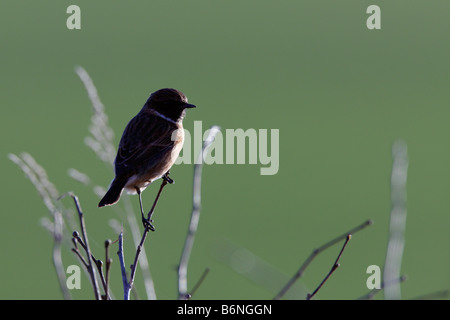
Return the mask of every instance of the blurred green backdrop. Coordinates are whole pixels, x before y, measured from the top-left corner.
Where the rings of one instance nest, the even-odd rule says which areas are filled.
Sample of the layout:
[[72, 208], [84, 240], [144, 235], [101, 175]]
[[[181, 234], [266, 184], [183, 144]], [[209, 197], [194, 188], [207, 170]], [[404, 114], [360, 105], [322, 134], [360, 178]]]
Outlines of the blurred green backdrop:
[[[116, 216], [113, 208], [97, 209], [98, 197], [67, 175], [67, 169], [72, 167], [88, 174], [95, 183], [106, 187], [113, 175], [83, 143], [90, 122], [91, 108], [85, 89], [73, 69], [77, 65], [83, 66], [94, 80], [118, 141], [124, 126], [140, 109], [150, 93], [165, 86], [181, 89], [198, 108], [188, 114], [184, 127], [192, 131], [194, 121], [203, 121], [203, 130], [216, 123], [224, 129], [280, 129], [280, 169], [275, 176], [260, 176], [260, 165], [213, 165], [204, 167], [201, 218], [189, 268], [190, 289], [208, 266], [211, 271], [193, 298], [200, 299], [271, 299], [282, 285], [316, 247], [370, 218], [376, 223], [354, 236], [343, 254], [340, 267], [317, 295], [317, 299], [354, 299], [368, 292], [366, 268], [374, 264], [383, 267], [389, 230], [391, 145], [399, 137], [407, 143], [409, 158], [406, 239], [402, 270], [409, 278], [402, 286], [403, 299], [449, 288], [450, 158], [450, 49], [449, 0], [438, 1], [260, 1], [132, 1], [76, 1], [81, 9], [81, 30], [66, 29], [67, 9], [71, 1], [0, 1], [1, 72], [0, 76], [1, 132], [2, 220], [0, 234], [3, 250], [0, 271], [0, 299], [61, 299], [51, 260], [52, 239], [40, 225], [40, 218], [49, 215], [33, 187], [6, 154], [27, 151], [43, 166], [61, 193], [71, 190], [78, 194], [85, 212], [92, 249], [103, 259], [103, 240], [116, 237], [107, 222]], [[176, 184], [166, 189], [155, 216], [157, 231], [149, 236], [146, 247], [158, 299], [176, 299], [176, 268], [189, 222], [193, 165], [178, 165], [171, 171]], [[245, 255], [244, 264], [263, 260], [270, 272], [258, 278], [259, 284], [233, 268], [230, 246], [245, 248], [256, 256], [252, 259]], [[335, 246], [319, 257], [307, 270], [300, 284], [312, 291], [329, 270], [340, 248]], [[368, 30], [366, 8], [371, 4], [380, 5], [382, 30]], [[112, 276], [114, 296], [121, 297], [120, 271], [114, 247]], [[74, 298], [93, 298], [86, 276], [82, 278], [82, 290], [72, 292]], [[66, 246], [64, 254], [64, 265], [80, 264]], [[144, 192], [144, 202], [150, 207], [156, 187]], [[125, 257], [131, 265], [132, 249], [131, 238], [128, 234]], [[143, 292], [137, 278], [138, 292]], [[136, 197], [131, 200], [137, 210]], [[71, 208], [71, 200], [63, 200]]]

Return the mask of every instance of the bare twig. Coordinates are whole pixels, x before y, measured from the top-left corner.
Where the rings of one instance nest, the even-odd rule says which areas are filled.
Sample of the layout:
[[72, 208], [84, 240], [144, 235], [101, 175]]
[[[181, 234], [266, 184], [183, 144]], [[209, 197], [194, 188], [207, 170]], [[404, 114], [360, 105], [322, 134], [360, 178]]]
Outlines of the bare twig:
[[[163, 178], [162, 181], [161, 185], [156, 197], [152, 206], [147, 216], [147, 221], [150, 222], [152, 221], [152, 218], [154, 211], [163, 189], [168, 183], [168, 180], [167, 180]], [[150, 230], [149, 227], [151, 228], [150, 226], [145, 229], [149, 229], [148, 231]]]
[[[130, 197], [124, 195], [121, 201], [125, 208], [120, 212], [125, 214], [133, 241], [135, 247], [138, 247], [142, 236], [139, 227], [141, 224], [139, 225], [134, 211], [130, 201]], [[139, 266], [141, 270], [141, 274], [143, 278], [144, 287], [148, 300], [156, 300], [156, 294], [152, 277], [149, 266], [147, 255], [144, 249], [143, 250], [139, 259]], [[119, 235], [123, 230], [123, 225], [119, 223], [116, 219], [111, 219], [109, 223], [112, 229]]]
[[311, 300], [321, 288], [328, 279], [340, 265], [339, 263], [338, 263], [342, 255], [342, 254], [348, 243], [351, 238], [351, 234], [348, 234], [343, 246], [336, 260], [331, 269], [327, 275], [320, 284], [315, 290], [312, 294], [308, 294], [307, 296], [307, 300]]
[[[150, 300], [156, 300], [156, 293], [152, 276], [150, 270], [147, 255], [144, 249], [141, 253], [140, 261], [139, 265], [143, 279], [143, 282], [147, 297]], [[141, 236], [139, 226], [137, 219], [130, 202], [130, 197], [124, 197], [123, 201], [125, 208], [128, 224], [130, 229], [133, 240], [133, 242], [136, 247], [139, 245]]]
[[111, 299], [109, 297], [109, 279], [110, 267], [113, 259], [109, 258], [109, 248], [112, 242], [109, 239], [105, 241], [105, 256], [106, 268], [105, 272], [106, 276], [105, 275], [106, 280], [105, 292], [105, 296], [107, 299]]
[[339, 236], [323, 245], [317, 249], [315, 249], [305, 261], [294, 275], [288, 282], [274, 298], [276, 300], [281, 299], [291, 287], [303, 274], [305, 270], [318, 254], [335, 244], [347, 238], [348, 234], [353, 234], [359, 231], [372, 224], [372, 220], [368, 220], [360, 225]]
[[[86, 261], [81, 253], [78, 248], [77, 243], [79, 243], [87, 254], [88, 250], [86, 245], [80, 237], [79, 233], [76, 231], [73, 232], [72, 242], [74, 246], [71, 250], [75, 253], [86, 268], [88, 271], [89, 269], [89, 265], [87, 261]], [[106, 300], [111, 299], [111, 298], [108, 292], [108, 284], [104, 275], [103, 270], [103, 262], [100, 260], [95, 258], [95, 257], [91, 252], [91, 258], [92, 260], [95, 264], [96, 265], [105, 294], [102, 298], [102, 299]], [[108, 264], [106, 268], [109, 268]]]
[[207, 268], [205, 270], [197, 282], [194, 286], [190, 293], [186, 294], [185, 299], [183, 300], [187, 300], [191, 299], [194, 294], [203, 282], [208, 274], [210, 270], [211, 269]]
[[130, 290], [128, 281], [127, 277], [123, 248], [123, 233], [122, 231], [119, 235], [119, 240], [118, 245], [119, 243], [119, 248], [117, 253], [119, 257], [119, 261], [121, 269], [122, 279], [124, 291], [124, 300], [129, 300]]
[[143, 251], [143, 246], [145, 242], [148, 233], [150, 229], [149, 228], [145, 228], [140, 242], [136, 250], [134, 261], [131, 267], [130, 279], [127, 286], [127, 292], [124, 293], [124, 298], [125, 300], [129, 300], [131, 290], [133, 287], [135, 277], [137, 268], [137, 266], [142, 249]]
[[[108, 291], [105, 277], [103, 271], [103, 262], [102, 260], [93, 258], [93, 262], [94, 262], [97, 268], [98, 274], [99, 272], [101, 282], [105, 293]], [[103, 300], [107, 300], [110, 298], [105, 295], [106, 296], [100, 296]]]
[[199, 154], [194, 168], [193, 191], [193, 205], [189, 227], [179, 264], [178, 271], [178, 287], [179, 299], [185, 299], [187, 292], [187, 272], [188, 264], [194, 241], [196, 231], [197, 231], [200, 214], [201, 198], [201, 181], [203, 161], [206, 149], [211, 145], [216, 135], [221, 129], [217, 126], [213, 126], [209, 129], [209, 133], [203, 144], [202, 149]]
[[[130, 278], [128, 282], [127, 279], [125, 265], [123, 253], [123, 237], [122, 232], [119, 238], [119, 250], [118, 254], [119, 256], [122, 273], [123, 284], [124, 290], [124, 299], [129, 301], [130, 297], [130, 293], [133, 287], [134, 281], [139, 260], [147, 235], [150, 230], [150, 226], [146, 226], [144, 230], [141, 240], [137, 247], [135, 256], [134, 261], [131, 268]], [[148, 220], [150, 223], [155, 208], [163, 189], [168, 182], [164, 179], [163, 179], [159, 190], [151, 209], [148, 213]]]
[[[72, 243], [74, 244], [74, 248], [72, 248], [72, 251], [75, 253], [86, 268], [87, 270], [88, 268], [88, 263], [83, 256], [78, 248], [77, 243], [80, 243], [79, 239], [80, 241], [79, 235], [77, 231], [74, 231], [73, 234]], [[83, 243], [83, 248], [85, 248], [84, 245]]]
[[84, 219], [84, 215], [83, 213], [77, 196], [71, 192], [68, 192], [59, 198], [63, 198], [66, 196], [70, 196], [73, 200], [78, 213], [80, 225], [81, 232], [83, 239], [82, 243], [84, 244], [84, 249], [86, 250], [87, 260], [87, 266], [88, 272], [90, 276], [92, 285], [94, 290], [95, 299], [98, 300], [101, 298], [100, 295], [95, 270], [92, 265], [93, 259], [89, 245], [88, 240]]
[[[408, 162], [407, 147], [403, 141], [397, 141], [393, 144], [392, 151], [392, 156], [393, 160], [391, 180], [391, 208], [389, 236], [384, 269], [383, 279], [387, 282], [391, 282], [400, 277], [401, 267], [404, 245], [404, 237], [406, 222], [407, 211], [406, 204], [406, 189]], [[385, 298], [389, 300], [397, 300], [401, 299], [400, 283], [398, 281], [384, 289]]]

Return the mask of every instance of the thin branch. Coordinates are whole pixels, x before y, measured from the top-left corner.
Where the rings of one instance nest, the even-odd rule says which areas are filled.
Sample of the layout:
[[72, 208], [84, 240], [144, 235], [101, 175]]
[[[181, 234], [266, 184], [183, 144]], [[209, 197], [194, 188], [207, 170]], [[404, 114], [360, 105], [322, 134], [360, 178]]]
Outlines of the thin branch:
[[[86, 253], [87, 255], [89, 251], [87, 246], [81, 238], [78, 232], [74, 231], [72, 234], [72, 240], [73, 246], [72, 251], [77, 255], [80, 260], [84, 265], [89, 273], [89, 263], [85, 260], [83, 256], [79, 250], [77, 244], [80, 244]], [[95, 256], [91, 253], [90, 255], [92, 260], [95, 264], [97, 268], [99, 274], [105, 294], [102, 298], [106, 300], [111, 298], [108, 292], [108, 284], [105, 278], [103, 271], [103, 262], [100, 260], [95, 258]], [[107, 269], [109, 266], [107, 263]], [[65, 195], [61, 196], [64, 197]]]
[[71, 192], [61, 195], [60, 199], [68, 195], [73, 199], [76, 208], [78, 213], [80, 225], [81, 232], [83, 239], [82, 243], [84, 244], [84, 249], [86, 250], [87, 260], [87, 265], [88, 272], [90, 276], [92, 285], [94, 290], [95, 299], [98, 300], [101, 298], [100, 295], [96, 275], [95, 271], [92, 264], [93, 260], [88, 241], [88, 239], [84, 219], [84, 215], [81, 209], [81, 205], [80, 204], [77, 196]]
[[[149, 224], [144, 230], [141, 240], [137, 247], [135, 256], [134, 261], [131, 267], [130, 279], [127, 282], [126, 278], [126, 272], [124, 259], [123, 254], [123, 241], [121, 236], [119, 236], [119, 253], [118, 251], [122, 271], [122, 275], [124, 291], [124, 299], [129, 301], [130, 297], [130, 293], [133, 287], [135, 277], [137, 268], [137, 265], [148, 233], [151, 229]], [[164, 187], [168, 183], [166, 179], [162, 179], [162, 182], [159, 190], [151, 209], [148, 213], [148, 220], [150, 223], [155, 208]]]
[[100, 276], [100, 278], [105, 294], [100, 297], [104, 300], [111, 300], [111, 298], [108, 294], [108, 285], [105, 276], [103, 272], [103, 261], [99, 259], [93, 259], [97, 267], [98, 272]]
[[78, 243], [78, 238], [77, 240], [78, 234], [79, 233], [75, 231], [73, 234], [74, 234], [74, 237], [72, 239], [73, 245], [74, 243], [74, 248], [72, 248], [72, 251], [75, 253], [86, 268], [87, 270], [88, 268], [88, 263], [83, 256], [77, 246], [76, 243]]
[[353, 234], [365, 228], [373, 223], [372, 220], [368, 220], [360, 225], [339, 236], [332, 240], [326, 243], [317, 249], [315, 249], [305, 261], [294, 275], [288, 282], [274, 298], [274, 300], [281, 299], [292, 286], [303, 274], [305, 270], [318, 254], [337, 243], [347, 238], [348, 234]]
[[[148, 211], [147, 220], [149, 222], [151, 222], [154, 211], [163, 189], [168, 183], [168, 179], [167, 181], [163, 176], [162, 181], [162, 183], [156, 197], [152, 206], [149, 212]], [[147, 228], [144, 229], [150, 229], [146, 231], [148, 232], [151, 228], [150, 226]], [[173, 183], [172, 181], [171, 183]]]
[[130, 279], [126, 288], [126, 292], [124, 292], [124, 298], [125, 300], [129, 300], [131, 290], [133, 286], [136, 273], [137, 266], [142, 249], [143, 251], [143, 246], [145, 242], [148, 233], [150, 229], [149, 228], [145, 228], [140, 242], [136, 250], [136, 252], [133, 264], [131, 267]]
[[105, 270], [106, 276], [105, 275], [106, 280], [105, 293], [105, 297], [108, 299], [110, 299], [109, 294], [109, 281], [110, 269], [112, 261], [111, 257], [110, 259], [109, 256], [109, 248], [112, 242], [109, 239], [105, 241], [105, 252], [106, 272]]
[[195, 234], [197, 230], [200, 216], [201, 196], [201, 182], [203, 162], [206, 150], [211, 144], [213, 142], [216, 135], [221, 129], [217, 126], [213, 126], [209, 129], [209, 133], [203, 144], [202, 149], [198, 156], [194, 169], [193, 190], [193, 205], [189, 227], [181, 257], [178, 269], [178, 287], [179, 299], [185, 299], [187, 292], [187, 274], [188, 264], [194, 242]]
[[[74, 244], [74, 249], [78, 251], [79, 251], [78, 248], [77, 244], [78, 242], [87, 253], [87, 248], [85, 244], [81, 238], [78, 232], [76, 231], [74, 231], [72, 235], [73, 236], [72, 241]], [[94, 261], [96, 260], [95, 258], [91, 253], [91, 257]]]
[[[132, 238], [134, 246], [138, 247], [142, 236], [139, 227], [136, 217], [135, 213], [132, 207], [129, 196], [124, 195], [121, 201], [124, 206], [123, 212], [126, 217]], [[139, 259], [140, 263], [139, 264], [140, 269], [143, 280], [144, 287], [148, 300], [156, 300], [156, 294], [152, 277], [149, 266], [147, 255], [144, 249], [143, 250]], [[112, 229], [118, 234], [123, 231], [123, 225], [119, 223], [116, 219], [110, 219], [109, 224]]]
[[125, 264], [123, 248], [123, 233], [122, 231], [119, 235], [119, 248], [117, 253], [119, 257], [119, 262], [121, 269], [122, 279], [124, 291], [124, 300], [129, 300], [130, 291], [127, 276]]
[[183, 300], [187, 300], [191, 299], [194, 294], [203, 282], [208, 274], [210, 270], [210, 268], [206, 268], [205, 270], [197, 282], [194, 286], [190, 293], [186, 294], [185, 299]]
[[[150, 270], [147, 255], [144, 249], [141, 253], [140, 261], [139, 265], [143, 279], [144, 286], [148, 300], [156, 300], [156, 293], [152, 276]], [[139, 226], [134, 212], [130, 201], [130, 197], [124, 197], [123, 202], [125, 206], [125, 210], [134, 245], [137, 247], [139, 244], [141, 236]]]
[[[129, 196], [124, 195], [122, 201], [124, 208], [120, 213], [125, 213], [128, 224], [132, 238], [134, 246], [138, 247], [142, 236], [139, 227], [138, 223], [131, 204]], [[143, 250], [140, 255], [139, 262], [139, 266], [141, 270], [141, 274], [143, 278], [144, 287], [148, 300], [156, 300], [156, 294], [152, 277], [149, 266], [146, 252]], [[112, 229], [119, 235], [123, 230], [123, 225], [119, 223], [116, 219], [110, 219], [109, 224]], [[115, 209], [119, 211], [119, 208], [115, 206]]]
[[315, 290], [312, 294], [308, 294], [307, 296], [307, 300], [311, 300], [322, 287], [324, 284], [334, 272], [340, 265], [339, 263], [338, 263], [342, 255], [342, 254], [348, 243], [351, 238], [351, 234], [348, 234], [343, 246], [336, 260], [331, 269], [327, 275], [320, 284]]
[[[78, 257], [80, 259], [87, 269], [89, 269], [89, 265], [81, 254], [81, 253], [78, 248], [77, 243], [79, 243], [85, 251], [87, 255], [87, 247], [83, 241], [80, 237], [78, 232], [74, 231], [72, 235], [73, 235], [72, 242], [74, 244], [74, 248], [72, 248], [72, 250]], [[92, 260], [95, 264], [99, 273], [103, 288], [104, 288], [105, 293], [105, 297], [110, 298], [107, 293], [108, 292], [107, 285], [103, 271], [102, 266], [103, 268], [103, 262], [100, 260], [95, 258], [95, 257], [91, 252], [91, 258]]]

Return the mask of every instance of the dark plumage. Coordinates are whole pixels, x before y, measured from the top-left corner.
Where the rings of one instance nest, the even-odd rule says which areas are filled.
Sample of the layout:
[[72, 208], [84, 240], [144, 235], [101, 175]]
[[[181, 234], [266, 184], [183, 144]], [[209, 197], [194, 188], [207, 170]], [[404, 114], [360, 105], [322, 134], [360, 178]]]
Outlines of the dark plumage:
[[183, 145], [184, 139], [184, 132], [182, 122], [185, 115], [185, 109], [196, 107], [190, 104], [183, 93], [175, 89], [161, 89], [151, 94], [141, 110], [127, 125], [120, 141], [115, 163], [115, 177], [105, 195], [99, 203], [99, 207], [115, 204], [119, 200], [124, 188], [130, 193], [140, 193], [150, 184], [167, 173], [174, 163]]

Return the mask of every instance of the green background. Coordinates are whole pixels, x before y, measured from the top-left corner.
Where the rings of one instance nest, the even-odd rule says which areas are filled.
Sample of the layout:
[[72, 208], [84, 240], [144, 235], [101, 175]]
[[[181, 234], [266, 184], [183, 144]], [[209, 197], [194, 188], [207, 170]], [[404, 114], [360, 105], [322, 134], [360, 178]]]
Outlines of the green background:
[[[150, 93], [165, 86], [181, 89], [198, 108], [188, 112], [184, 128], [193, 130], [193, 121], [202, 121], [204, 130], [215, 123], [223, 129], [280, 129], [280, 171], [274, 176], [260, 176], [260, 165], [209, 165], [204, 167], [201, 218], [187, 276], [190, 289], [208, 266], [211, 270], [195, 295], [195, 299], [271, 299], [314, 248], [370, 218], [374, 220], [374, 225], [354, 235], [341, 260], [341, 265], [318, 294], [315, 299], [354, 299], [368, 292], [366, 268], [370, 265], [384, 265], [389, 230], [391, 145], [399, 137], [407, 143], [409, 160], [406, 240], [401, 272], [409, 277], [402, 285], [402, 297], [406, 299], [449, 288], [450, 132], [450, 48], [449, 1], [299, 1], [132, 1], [76, 1], [81, 9], [81, 30], [66, 29], [68, 1], [0, 1], [1, 72], [0, 77], [1, 200], [0, 238], [2, 246], [0, 270], [0, 299], [61, 299], [51, 259], [52, 238], [40, 225], [40, 217], [49, 216], [37, 193], [18, 168], [7, 157], [7, 153], [29, 152], [44, 168], [61, 193], [72, 190], [79, 196], [85, 213], [92, 249], [103, 260], [103, 240], [117, 237], [108, 224], [110, 217], [120, 219], [113, 208], [97, 209], [98, 196], [66, 175], [69, 167], [88, 174], [96, 184], [106, 187], [112, 178], [111, 172], [84, 143], [91, 116], [90, 100], [73, 67], [82, 65], [93, 79], [114, 130], [116, 146], [127, 122], [138, 112]], [[171, 171], [176, 184], [166, 188], [155, 215], [156, 232], [149, 235], [146, 247], [158, 299], [177, 298], [176, 270], [190, 218], [193, 165], [179, 165]], [[330, 268], [340, 249], [337, 245], [318, 257], [306, 272], [300, 283], [312, 292]], [[381, 30], [366, 29], [366, 8], [373, 3], [381, 6]], [[116, 297], [121, 297], [120, 270], [113, 246], [112, 289]], [[94, 298], [86, 276], [82, 275], [82, 290], [72, 291], [73, 298]], [[130, 234], [125, 234], [127, 264], [131, 264], [133, 248]], [[232, 268], [236, 259], [255, 272], [248, 276]], [[68, 247], [64, 247], [64, 265], [79, 264]], [[155, 186], [143, 194], [147, 208], [155, 194]], [[139, 276], [136, 283], [141, 297], [145, 297]], [[138, 208], [137, 197], [130, 200]], [[73, 207], [68, 198], [63, 205]]]

